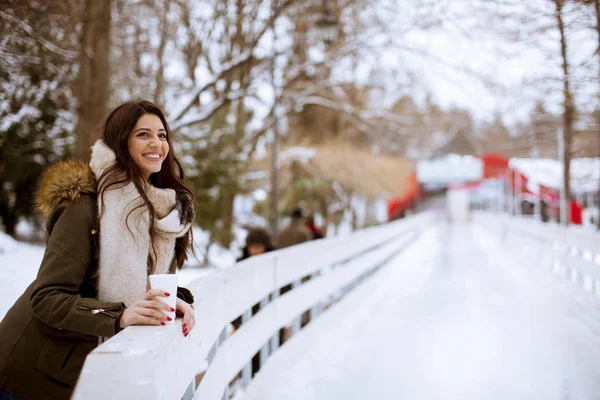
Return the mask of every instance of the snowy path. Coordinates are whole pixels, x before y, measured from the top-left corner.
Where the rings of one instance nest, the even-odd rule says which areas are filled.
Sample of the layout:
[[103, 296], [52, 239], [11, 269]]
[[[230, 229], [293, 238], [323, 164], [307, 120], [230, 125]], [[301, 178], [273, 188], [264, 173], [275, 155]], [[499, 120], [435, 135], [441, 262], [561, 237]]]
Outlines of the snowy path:
[[290, 341], [272, 357], [250, 385], [242, 399], [309, 399], [313, 400], [394, 399], [582, 399], [597, 399], [600, 386], [600, 300], [540, 267], [519, 263], [485, 231], [476, 226], [439, 226], [426, 232], [415, 244]]

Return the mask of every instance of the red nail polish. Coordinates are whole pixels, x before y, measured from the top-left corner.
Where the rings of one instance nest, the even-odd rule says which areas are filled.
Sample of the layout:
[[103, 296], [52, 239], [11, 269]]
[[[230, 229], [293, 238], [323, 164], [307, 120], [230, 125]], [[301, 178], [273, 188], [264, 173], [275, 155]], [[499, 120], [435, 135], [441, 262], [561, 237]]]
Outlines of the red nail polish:
[[172, 321], [172, 318], [171, 317], [167, 317], [168, 322], [169, 321]]
[[171, 309], [171, 313], [172, 312], [176, 311], [174, 310], [176, 309], [171, 307], [170, 311]]
[[187, 337], [188, 335], [188, 333], [185, 333], [184, 337]]
[[184, 329], [186, 327], [186, 323], [184, 323], [183, 326]]
[[161, 321], [161, 325], [165, 325], [165, 322]]
[[165, 296], [169, 297], [170, 295], [170, 293], [166, 292], [165, 291]]

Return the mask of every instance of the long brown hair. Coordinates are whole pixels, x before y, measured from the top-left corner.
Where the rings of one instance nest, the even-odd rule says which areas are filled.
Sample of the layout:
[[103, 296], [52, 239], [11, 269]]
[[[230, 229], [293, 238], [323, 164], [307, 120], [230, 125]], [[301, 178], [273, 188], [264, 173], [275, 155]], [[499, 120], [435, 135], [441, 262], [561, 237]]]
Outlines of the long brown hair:
[[[181, 164], [175, 155], [172, 139], [172, 134], [163, 112], [154, 104], [148, 101], [131, 101], [122, 104], [113, 110], [106, 119], [102, 128], [102, 138], [105, 143], [116, 155], [116, 164], [104, 171], [98, 181], [98, 192], [104, 205], [104, 194], [106, 190], [119, 188], [133, 182], [143, 201], [142, 207], [147, 207], [150, 218], [150, 232], [152, 251], [148, 258], [148, 274], [156, 272], [156, 252], [153, 244], [155, 235], [154, 230], [156, 214], [154, 207], [149, 200], [144, 188], [145, 183], [141, 171], [130, 155], [128, 147], [129, 136], [140, 118], [147, 113], [157, 116], [163, 124], [166, 131], [169, 150], [159, 172], [150, 175], [150, 183], [158, 188], [169, 188], [187, 195], [191, 200], [191, 204], [195, 205], [195, 197], [193, 189], [187, 180]], [[193, 246], [193, 234], [191, 228], [184, 236], [176, 240], [175, 256], [178, 269], [182, 267], [187, 257], [187, 249]], [[127, 217], [134, 211], [133, 209]]]

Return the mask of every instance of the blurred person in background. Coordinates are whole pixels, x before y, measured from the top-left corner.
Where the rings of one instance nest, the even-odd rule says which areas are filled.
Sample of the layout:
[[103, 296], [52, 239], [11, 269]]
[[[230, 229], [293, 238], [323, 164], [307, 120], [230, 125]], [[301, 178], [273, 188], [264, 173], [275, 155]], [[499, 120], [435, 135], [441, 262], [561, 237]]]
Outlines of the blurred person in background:
[[[254, 228], [249, 230], [243, 250], [243, 254], [236, 262], [240, 262], [254, 256], [267, 253], [274, 250], [271, 240], [271, 237], [268, 231], [262, 228]], [[231, 322], [234, 328], [232, 333], [239, 329], [242, 323], [242, 317], [240, 316]], [[252, 315], [255, 315], [260, 309], [260, 302], [252, 306]]]
[[266, 253], [274, 250], [274, 247], [272, 243], [271, 236], [268, 231], [262, 228], [254, 228], [249, 230], [246, 239], [244, 248], [242, 250], [242, 255], [237, 261], [241, 261], [253, 256]]
[[315, 224], [315, 219], [314, 214], [309, 214], [306, 219], [306, 224], [307, 228], [311, 231], [313, 238], [313, 240], [325, 238], [322, 232]]
[[[149, 101], [124, 103], [110, 113], [102, 127], [102, 138], [93, 145], [90, 166], [73, 159], [52, 165], [42, 176], [37, 196], [38, 209], [44, 216], [49, 237], [37, 277], [8, 312], [0, 324], [0, 399], [66, 399], [70, 398], [86, 357], [99, 344], [128, 326], [137, 325], [165, 325], [170, 318], [162, 310], [175, 311], [183, 318], [182, 333], [185, 337], [194, 327], [193, 297], [187, 289], [178, 288], [178, 293], [167, 293], [159, 289], [148, 290], [148, 275], [172, 273], [182, 267], [193, 241], [190, 227], [194, 217], [194, 194], [174, 153], [171, 133], [161, 110]], [[177, 296], [176, 311], [159, 301], [160, 297]]]
[[277, 241], [277, 248], [280, 249], [288, 247], [312, 240], [313, 239], [313, 235], [310, 230], [306, 227], [302, 210], [299, 208], [295, 208], [290, 215], [291, 219], [290, 223], [279, 235]]

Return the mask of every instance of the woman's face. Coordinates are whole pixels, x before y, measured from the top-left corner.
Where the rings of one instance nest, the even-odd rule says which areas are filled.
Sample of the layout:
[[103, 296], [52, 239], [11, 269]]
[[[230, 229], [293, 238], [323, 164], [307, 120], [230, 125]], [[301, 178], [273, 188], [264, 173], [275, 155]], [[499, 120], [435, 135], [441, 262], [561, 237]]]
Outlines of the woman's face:
[[163, 163], [169, 151], [169, 145], [167, 141], [167, 133], [163, 124], [160, 118], [153, 114], [144, 114], [137, 122], [133, 130], [129, 135], [128, 144], [129, 153], [132, 159], [141, 171], [143, 178], [147, 181], [152, 173], [160, 172]]
[[261, 243], [252, 243], [248, 245], [248, 252], [249, 256], [253, 256], [265, 253], [266, 251], [265, 245]]

